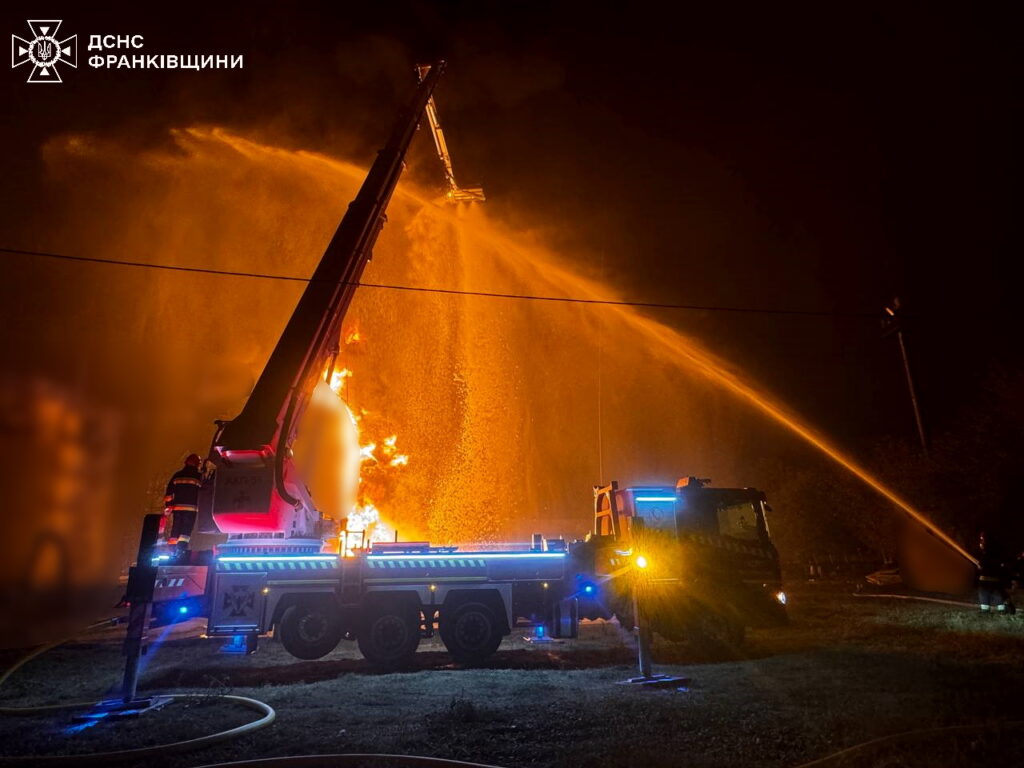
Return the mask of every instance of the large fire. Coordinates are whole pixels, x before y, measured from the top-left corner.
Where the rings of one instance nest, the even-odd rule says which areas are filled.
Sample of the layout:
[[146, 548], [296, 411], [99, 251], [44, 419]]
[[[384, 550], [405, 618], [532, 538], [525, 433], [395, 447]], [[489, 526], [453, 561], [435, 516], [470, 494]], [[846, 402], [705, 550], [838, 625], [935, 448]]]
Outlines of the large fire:
[[[380, 520], [380, 509], [402, 526], [403, 538], [428, 538], [438, 544], [506, 539], [538, 531], [579, 535], [589, 527], [592, 484], [612, 480], [641, 484], [696, 471], [723, 485], [763, 484], [759, 468], [766, 454], [802, 444], [829, 457], [919, 522], [931, 525], [911, 504], [698, 340], [653, 314], [629, 307], [518, 301], [432, 292], [433, 288], [598, 300], [618, 299], [614, 278], [594, 279], [593, 257], [555, 253], [539, 238], [491, 220], [480, 205], [452, 211], [406, 177], [391, 202], [386, 226], [351, 310], [363, 325], [342, 332], [341, 364], [321, 389], [339, 412], [342, 394], [352, 413], [347, 434], [325, 450], [314, 450], [316, 427], [308, 428], [296, 442], [309, 460], [346, 473], [345, 489], [335, 480], [313, 491], [319, 505], [378, 539], [393, 535]], [[142, 258], [157, 263], [286, 275], [310, 275], [366, 169], [319, 154], [268, 145], [218, 129], [190, 128], [171, 132], [172, 147], [129, 152], [123, 143], [90, 136], [55, 137], [42, 150], [48, 175], [66, 191], [52, 248], [88, 256]], [[300, 283], [143, 270], [89, 271], [65, 264], [66, 273], [29, 282], [45, 301], [19, 300], [34, 328], [63, 328], [51, 314], [90, 321], [93, 340], [74, 349], [108, 394], [136, 406], [150, 438], [135, 458], [139, 474], [163, 472], [172, 446], [197, 445], [208, 439], [210, 415], [236, 415], [298, 297]], [[37, 345], [56, 359], [69, 351], [57, 331]], [[181, 317], [200, 318], [211, 333], [182, 332]], [[153, 338], [160, 338], [158, 366], [152, 363]], [[84, 299], [99, 292], [107, 298], [101, 305]], [[384, 285], [416, 287], [417, 291], [383, 290]], [[683, 252], [682, 263], [703, 255]]]
[[[396, 534], [392, 526], [385, 522], [373, 499], [384, 493], [391, 480], [390, 473], [408, 465], [409, 455], [399, 452], [397, 434], [391, 434], [379, 440], [370, 439], [368, 433], [364, 444], [364, 432], [370, 432], [361, 426], [370, 412], [365, 407], [355, 412], [351, 387], [345, 387], [354, 374], [348, 367], [342, 367], [330, 373], [330, 389], [341, 402], [351, 419], [359, 446], [359, 476], [354, 502], [350, 507], [343, 522], [339, 547], [348, 555], [372, 542], [391, 541]], [[341, 334], [346, 350], [363, 341], [363, 335], [354, 327]], [[340, 472], [339, 482], [345, 482], [345, 472]]]

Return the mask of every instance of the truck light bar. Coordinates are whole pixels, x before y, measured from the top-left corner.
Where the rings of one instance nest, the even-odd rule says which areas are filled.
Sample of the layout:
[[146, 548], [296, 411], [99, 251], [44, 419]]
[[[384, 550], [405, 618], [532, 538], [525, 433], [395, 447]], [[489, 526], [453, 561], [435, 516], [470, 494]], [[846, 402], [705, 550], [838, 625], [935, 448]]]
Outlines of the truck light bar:
[[332, 555], [305, 555], [283, 556], [269, 556], [221, 556], [216, 559], [220, 562], [259, 562], [272, 561], [276, 562], [281, 561], [329, 561], [338, 559], [338, 556]]
[[676, 502], [676, 496], [637, 496], [634, 501], [641, 502]]
[[377, 560], [408, 560], [441, 559], [510, 559], [533, 558], [564, 558], [567, 554], [563, 552], [552, 553], [548, 552], [539, 553], [535, 552], [523, 552], [521, 553], [447, 553], [430, 556], [422, 554], [388, 555], [368, 555], [366, 559]]

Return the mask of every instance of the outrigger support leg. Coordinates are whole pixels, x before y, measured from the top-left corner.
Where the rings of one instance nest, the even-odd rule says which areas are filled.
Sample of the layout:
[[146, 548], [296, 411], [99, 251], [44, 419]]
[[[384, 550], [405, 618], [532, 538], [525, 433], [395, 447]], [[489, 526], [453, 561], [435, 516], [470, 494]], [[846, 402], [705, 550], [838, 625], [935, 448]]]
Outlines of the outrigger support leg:
[[171, 701], [171, 697], [159, 696], [139, 698], [137, 693], [140, 659], [146, 649], [147, 632], [157, 573], [157, 567], [152, 564], [153, 550], [158, 540], [161, 515], [151, 514], [145, 516], [136, 565], [130, 568], [126, 596], [129, 607], [127, 632], [123, 648], [126, 659], [121, 688], [121, 698], [99, 702], [91, 711], [74, 716], [76, 722], [89, 722], [106, 718], [132, 716], [163, 707]]

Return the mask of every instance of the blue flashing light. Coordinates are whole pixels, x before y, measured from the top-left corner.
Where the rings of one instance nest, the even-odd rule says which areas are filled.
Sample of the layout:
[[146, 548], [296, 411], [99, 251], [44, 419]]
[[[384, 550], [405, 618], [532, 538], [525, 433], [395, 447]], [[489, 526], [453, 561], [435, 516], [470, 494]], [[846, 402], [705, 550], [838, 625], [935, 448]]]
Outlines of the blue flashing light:
[[264, 562], [271, 561], [275, 562], [288, 561], [294, 562], [303, 561], [331, 561], [339, 559], [336, 555], [274, 556], [221, 556], [216, 559], [221, 562]]
[[246, 642], [246, 638], [244, 634], [237, 634], [232, 636], [230, 641], [220, 647], [220, 652], [227, 654], [247, 654]]
[[543, 624], [536, 626], [536, 637], [541, 638], [545, 636], [545, 628]]
[[588, 595], [592, 594], [596, 591], [596, 587], [592, 584], [586, 584], [583, 588], [583, 592]]
[[184, 615], [188, 613], [190, 609], [186, 606], [184, 605], [179, 607], [179, 613]]
[[95, 711], [84, 715], [83, 721], [67, 727], [64, 731], [64, 735], [74, 735], [79, 733], [98, 724], [102, 720], [106, 718], [111, 713], [108, 711]]
[[676, 502], [676, 496], [637, 496], [634, 501], [641, 502]]

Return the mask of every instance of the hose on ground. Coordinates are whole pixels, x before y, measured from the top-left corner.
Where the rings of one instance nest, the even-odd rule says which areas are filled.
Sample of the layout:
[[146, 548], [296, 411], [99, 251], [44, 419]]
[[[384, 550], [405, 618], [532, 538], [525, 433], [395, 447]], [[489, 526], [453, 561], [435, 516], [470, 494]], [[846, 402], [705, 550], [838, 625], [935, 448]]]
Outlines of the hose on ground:
[[[88, 632], [107, 626], [113, 626], [118, 622], [117, 618], [99, 620], [85, 627], [75, 634], [42, 645], [27, 654], [17, 661], [0, 675], [0, 688], [19, 669], [34, 659], [59, 646]], [[30, 707], [12, 707], [0, 706], [0, 715], [19, 715], [73, 708], [92, 706], [95, 702], [72, 702], [53, 705]]]
[[[0, 755], [0, 761], [13, 764], [25, 762], [35, 765], [80, 765], [117, 762], [123, 760], [188, 751], [241, 736], [271, 724], [276, 718], [276, 711], [264, 702], [248, 697], [225, 694], [165, 694], [161, 697], [178, 700], [216, 698], [234, 702], [261, 713], [262, 717], [246, 724], [205, 736], [154, 746], [77, 755], [32, 756]], [[20, 659], [0, 676], [0, 687], [19, 669], [32, 660], [72, 639], [92, 630], [112, 624], [112, 620], [104, 620], [90, 625], [74, 635], [41, 646]], [[92, 708], [102, 703], [94, 701], [80, 701], [60, 704], [26, 707], [0, 707], [0, 715], [19, 716], [73, 709]]]
[[279, 765], [288, 768], [362, 768], [371, 760], [387, 760], [389, 765], [412, 768], [501, 768], [500, 766], [442, 758], [410, 755], [371, 753], [339, 753], [337, 754], [264, 758], [202, 765], [198, 768], [274, 768]]
[[936, 727], [902, 732], [877, 738], [848, 747], [826, 756], [798, 765], [793, 768], [817, 768], [832, 764], [839, 760], [860, 755], [870, 750], [881, 746], [938, 734], [967, 734], [981, 732], [994, 729], [1024, 726], [1024, 721], [1015, 720], [974, 724]]
[[[77, 755], [30, 756], [0, 756], [4, 763], [30, 762], [35, 765], [80, 765], [115, 761], [190, 750], [231, 739], [270, 725], [276, 719], [276, 712], [268, 704], [252, 698], [225, 694], [166, 694], [167, 699], [216, 698], [234, 701], [263, 714], [261, 718], [234, 728], [197, 738], [148, 747]], [[370, 760], [387, 760], [393, 765], [414, 768], [500, 768], [493, 765], [427, 756], [362, 753], [340, 753], [305, 756], [265, 758], [204, 765], [200, 768], [273, 768], [280, 765], [289, 768], [346, 768], [363, 765]], [[818, 768], [832, 764], [839, 760], [857, 756], [874, 748], [936, 734], [962, 735], [995, 729], [1024, 726], [1024, 721], [1006, 721], [993, 723], [948, 726], [908, 731], [876, 738], [799, 765], [793, 768]], [[0, 675], [0, 687], [19, 669], [32, 660], [85, 632], [111, 624], [109, 619], [90, 625], [77, 634], [39, 647], [25, 656]], [[23, 715], [96, 706], [98, 702], [88, 701], [29, 707], [0, 707], [1, 715]], [[857, 595], [864, 597], [915, 599], [958, 605], [971, 604], [914, 596], [885, 594], [881, 595]]]
[[914, 595], [894, 594], [862, 593], [853, 593], [853, 597], [868, 598], [880, 598], [893, 599], [914, 600], [955, 606], [960, 607], [977, 608], [977, 604], [963, 601], [958, 601]]

